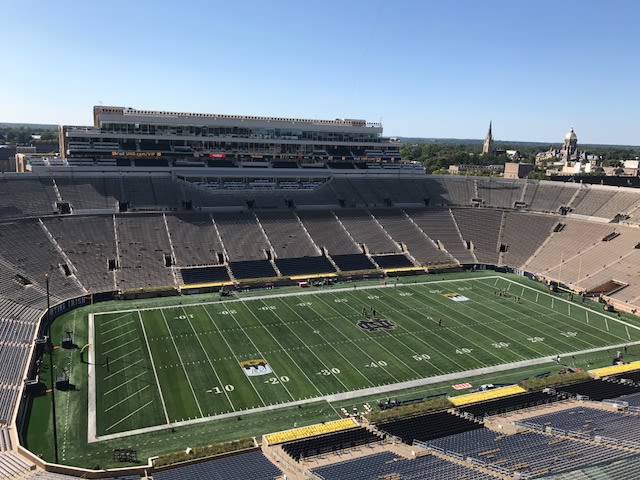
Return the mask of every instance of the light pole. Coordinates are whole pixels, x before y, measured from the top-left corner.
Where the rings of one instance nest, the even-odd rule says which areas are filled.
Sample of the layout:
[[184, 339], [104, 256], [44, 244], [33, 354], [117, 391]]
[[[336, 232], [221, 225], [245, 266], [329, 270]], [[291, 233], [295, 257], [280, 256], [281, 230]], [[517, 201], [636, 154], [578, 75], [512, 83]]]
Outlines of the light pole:
[[45, 274], [47, 305], [47, 310], [46, 317], [48, 337], [50, 345], [49, 358], [50, 376], [51, 390], [52, 412], [53, 441], [55, 464], [59, 463], [58, 451], [57, 442], [58, 444], [56, 414], [55, 403], [55, 381], [53, 359], [53, 354], [54, 350], [51, 329], [50, 300], [49, 274], [47, 271]]

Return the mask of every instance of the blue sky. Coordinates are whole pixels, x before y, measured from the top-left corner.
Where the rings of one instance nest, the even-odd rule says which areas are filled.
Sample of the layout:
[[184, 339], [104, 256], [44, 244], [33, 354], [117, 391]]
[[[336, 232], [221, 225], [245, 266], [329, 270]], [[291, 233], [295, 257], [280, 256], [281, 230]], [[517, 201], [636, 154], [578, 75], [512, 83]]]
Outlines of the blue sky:
[[491, 119], [496, 139], [560, 143], [568, 128], [574, 127], [581, 143], [640, 144], [639, 46], [640, 1], [632, 0], [534, 0], [452, 0], [396, 1], [278, 0], [88, 1], [4, 0], [0, 44], [4, 46], [0, 79], [0, 121], [91, 125], [93, 104], [120, 105], [143, 109], [324, 118], [362, 118], [383, 123], [387, 135], [431, 137], [482, 138]]

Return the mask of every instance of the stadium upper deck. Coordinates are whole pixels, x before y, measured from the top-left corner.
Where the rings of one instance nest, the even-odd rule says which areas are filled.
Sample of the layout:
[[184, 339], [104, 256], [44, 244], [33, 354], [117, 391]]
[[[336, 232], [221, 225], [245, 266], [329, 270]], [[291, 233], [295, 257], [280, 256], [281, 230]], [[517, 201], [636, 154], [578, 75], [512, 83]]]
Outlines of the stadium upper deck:
[[382, 136], [382, 124], [353, 119], [322, 120], [236, 115], [186, 113], [142, 110], [113, 106], [94, 106], [94, 126], [60, 126], [61, 155], [69, 162], [109, 164], [130, 165], [132, 159], [149, 161], [144, 166], [175, 166], [183, 162], [201, 162], [204, 166], [211, 164], [250, 162], [264, 165], [272, 161], [286, 161], [300, 163], [324, 163], [332, 161], [382, 161], [395, 162], [401, 160], [397, 142]]

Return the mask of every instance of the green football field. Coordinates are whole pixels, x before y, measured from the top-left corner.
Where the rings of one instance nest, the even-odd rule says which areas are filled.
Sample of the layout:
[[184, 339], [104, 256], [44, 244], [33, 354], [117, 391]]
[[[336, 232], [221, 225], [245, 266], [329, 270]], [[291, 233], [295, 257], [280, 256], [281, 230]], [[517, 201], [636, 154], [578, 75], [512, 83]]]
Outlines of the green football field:
[[584, 308], [579, 298], [572, 302], [532, 287], [529, 281], [484, 275], [477, 278], [366, 286], [337, 286], [256, 297], [249, 297], [187, 306], [135, 309], [93, 314], [89, 321], [89, 441], [110, 439], [120, 435], [145, 432], [267, 410], [280, 406], [302, 405], [324, 399], [330, 401], [361, 396], [388, 396], [391, 388], [409, 388], [436, 376], [540, 358], [547, 362], [560, 353], [563, 363], [571, 364], [571, 355], [594, 348], [640, 341], [640, 330], [613, 315]]

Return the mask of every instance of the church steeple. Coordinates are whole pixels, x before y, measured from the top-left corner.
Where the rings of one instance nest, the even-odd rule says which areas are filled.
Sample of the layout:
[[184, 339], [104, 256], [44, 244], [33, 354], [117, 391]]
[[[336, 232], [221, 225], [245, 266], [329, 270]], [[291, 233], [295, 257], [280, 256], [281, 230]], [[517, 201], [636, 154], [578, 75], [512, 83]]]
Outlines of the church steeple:
[[482, 152], [484, 154], [488, 154], [492, 152], [493, 152], [493, 144], [492, 127], [492, 123], [490, 120], [489, 128], [488, 132], [484, 140]]

